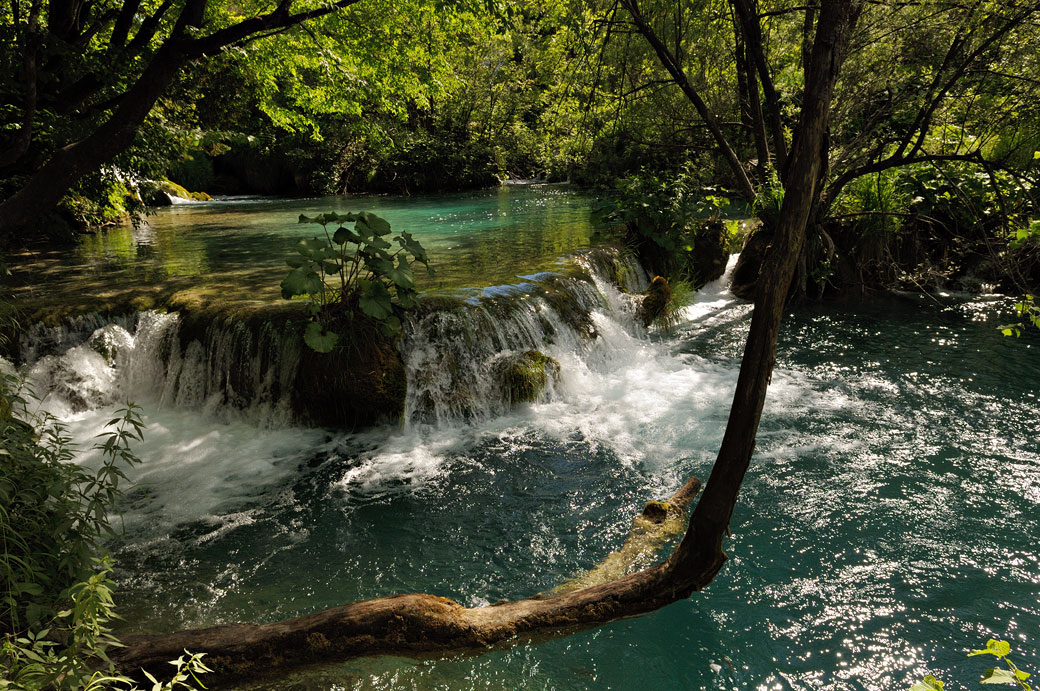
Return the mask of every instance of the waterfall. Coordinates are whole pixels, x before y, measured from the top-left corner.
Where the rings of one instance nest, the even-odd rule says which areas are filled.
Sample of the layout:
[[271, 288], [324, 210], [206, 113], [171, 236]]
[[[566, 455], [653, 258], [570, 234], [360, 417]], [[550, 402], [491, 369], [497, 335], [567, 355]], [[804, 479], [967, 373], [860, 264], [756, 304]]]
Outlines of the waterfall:
[[[292, 324], [279, 326], [270, 321], [217, 316], [205, 320], [197, 315], [145, 311], [124, 318], [106, 319], [96, 315], [69, 320], [62, 326], [35, 326], [22, 336], [19, 350], [24, 372], [36, 391], [47, 394], [47, 407], [60, 417], [129, 400], [160, 408], [171, 407], [197, 411], [224, 420], [235, 418], [263, 427], [283, 426], [301, 418], [293, 412], [293, 388], [301, 357], [301, 342]], [[631, 294], [646, 289], [647, 275], [634, 259], [616, 250], [601, 249], [582, 252], [558, 271], [523, 276], [518, 284], [486, 288], [465, 297], [430, 297], [418, 315], [409, 320], [399, 346], [408, 381], [405, 414], [406, 422], [435, 423], [500, 415], [516, 402], [507, 382], [510, 368], [536, 362], [543, 370], [544, 388], [533, 394], [542, 400], [552, 397], [560, 360], [582, 358], [599, 336], [603, 317], [638, 338], [645, 333], [633, 317], [637, 298]]]
[[[640, 330], [633, 317], [636, 301], [620, 288], [645, 288], [647, 280], [644, 270], [629, 257], [616, 251], [600, 250], [579, 254], [572, 273], [543, 273], [523, 277], [524, 283], [489, 288], [463, 302], [432, 311], [413, 322], [401, 346], [408, 379], [406, 417], [408, 421], [443, 423], [460, 418], [489, 417], [503, 413], [512, 403], [502, 379], [503, 368], [516, 358], [534, 350], [557, 359], [566, 355], [583, 355], [599, 335], [592, 315], [605, 312], [634, 332]], [[548, 377], [542, 397], [552, 397], [554, 377]]]
[[238, 417], [263, 427], [284, 425], [292, 420], [290, 396], [299, 356], [298, 339], [285, 338], [281, 330], [268, 322], [255, 326], [231, 319], [215, 319], [196, 334], [186, 334], [179, 314], [144, 311], [131, 317], [107, 321], [98, 316], [73, 320], [60, 327], [50, 326], [31, 329], [22, 337], [20, 354], [28, 382], [39, 395], [46, 395], [46, 407], [59, 418], [126, 400], [145, 402], [158, 408], [174, 406], [198, 411], [224, 419]]

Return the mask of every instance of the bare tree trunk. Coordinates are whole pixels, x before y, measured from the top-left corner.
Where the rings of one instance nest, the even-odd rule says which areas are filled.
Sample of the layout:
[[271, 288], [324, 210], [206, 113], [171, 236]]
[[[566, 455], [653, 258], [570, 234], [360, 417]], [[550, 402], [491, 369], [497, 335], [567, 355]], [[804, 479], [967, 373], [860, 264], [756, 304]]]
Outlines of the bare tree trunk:
[[[726, 559], [721, 546], [750, 460], [775, 357], [775, 347], [787, 292], [805, 236], [806, 222], [820, 195], [820, 175], [827, 153], [830, 102], [849, 31], [858, 14], [858, 6], [844, 0], [823, 0], [806, 83], [805, 98], [785, 183], [786, 193], [774, 242], [759, 282], [754, 312], [727, 429], [705, 493], [697, 505], [681, 544], [666, 561], [634, 574], [581, 589], [471, 609], [444, 598], [422, 594], [401, 595], [351, 604], [268, 625], [230, 625], [166, 635], [131, 638], [113, 657], [123, 666], [158, 668], [185, 649], [210, 653], [206, 663], [224, 675], [244, 675], [260, 669], [378, 654], [408, 655], [480, 650], [530, 639], [560, 635], [620, 618], [646, 613], [687, 596], [709, 584]], [[669, 501], [678, 506], [689, 502], [701, 484], [693, 478]]]

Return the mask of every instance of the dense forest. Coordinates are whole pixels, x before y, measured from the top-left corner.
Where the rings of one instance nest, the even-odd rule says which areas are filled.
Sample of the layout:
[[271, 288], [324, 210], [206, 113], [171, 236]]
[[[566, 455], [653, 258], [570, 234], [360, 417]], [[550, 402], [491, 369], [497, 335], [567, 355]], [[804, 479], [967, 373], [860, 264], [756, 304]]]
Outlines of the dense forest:
[[[571, 183], [597, 198], [594, 218], [613, 229], [654, 279], [638, 307], [644, 327], [668, 322], [669, 302], [722, 276], [730, 252], [740, 251], [729, 290], [754, 304], [724, 436], [687, 528], [671, 525], [701, 489], [692, 475], [667, 502], [650, 502], [641, 517], [682, 537], [666, 560], [620, 578], [488, 607], [467, 607], [429, 594], [379, 598], [293, 621], [296, 628], [222, 629], [138, 642], [116, 655], [122, 666], [158, 669], [182, 650], [209, 652], [219, 673], [250, 675], [251, 666], [379, 654], [440, 654], [479, 649], [524, 637], [554, 636], [663, 607], [708, 586], [728, 558], [723, 548], [756, 443], [785, 311], [795, 305], [886, 291], [998, 293], [1014, 297], [1013, 318], [999, 327], [1005, 335], [1033, 334], [1040, 320], [1040, 118], [1040, 2], [706, 0], [701, 2], [531, 0], [470, 2], [360, 0], [221, 3], [196, 0], [13, 0], [0, 7], [0, 273], [89, 236], [147, 223], [156, 206], [230, 196], [305, 197], [372, 194], [411, 196], [485, 189], [513, 179]], [[19, 675], [2, 688], [96, 688], [133, 681], [94, 674], [110, 643], [110, 561], [94, 561], [110, 529], [105, 515], [121, 500], [122, 464], [134, 465], [142, 424], [132, 404], [113, 421], [98, 474], [75, 464], [59, 428], [46, 433], [15, 412], [29, 405], [15, 374], [4, 372], [0, 398], [3, 450], [0, 582], [0, 662]], [[408, 315], [425, 314], [412, 270], [433, 267], [422, 245], [377, 215], [302, 216], [328, 238], [302, 245], [281, 288], [283, 297], [310, 296], [306, 344], [341, 360], [332, 368], [310, 351], [294, 362], [312, 389], [354, 386], [352, 416], [369, 407], [369, 361], [394, 362]], [[514, 399], [535, 400], [560, 364], [533, 349], [505, 376]], [[15, 358], [17, 337], [32, 325], [2, 287], [0, 354]], [[313, 396], [311, 422], [334, 427], [341, 403]], [[178, 684], [208, 669], [198, 656], [177, 664]], [[362, 383], [329, 382], [337, 366]], [[206, 332], [197, 311], [181, 327]]]

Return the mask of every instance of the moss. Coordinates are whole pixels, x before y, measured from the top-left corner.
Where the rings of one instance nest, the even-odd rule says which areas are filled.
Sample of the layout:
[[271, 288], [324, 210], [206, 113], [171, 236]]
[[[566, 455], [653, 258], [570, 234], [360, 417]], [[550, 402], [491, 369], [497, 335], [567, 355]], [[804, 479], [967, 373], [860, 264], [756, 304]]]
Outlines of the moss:
[[168, 179], [149, 182], [142, 185], [142, 194], [147, 203], [153, 206], [169, 206], [171, 202], [169, 197], [199, 201], [208, 201], [212, 199], [210, 195], [200, 191], [192, 192], [183, 186]]
[[540, 351], [530, 350], [506, 360], [500, 371], [502, 389], [508, 402], [512, 404], [535, 401], [542, 395], [550, 379], [558, 381], [560, 369], [558, 361]]
[[655, 276], [652, 281], [638, 309], [638, 315], [644, 326], [648, 328], [652, 324], [661, 320], [665, 317], [672, 297], [672, 291], [667, 279], [661, 276]]

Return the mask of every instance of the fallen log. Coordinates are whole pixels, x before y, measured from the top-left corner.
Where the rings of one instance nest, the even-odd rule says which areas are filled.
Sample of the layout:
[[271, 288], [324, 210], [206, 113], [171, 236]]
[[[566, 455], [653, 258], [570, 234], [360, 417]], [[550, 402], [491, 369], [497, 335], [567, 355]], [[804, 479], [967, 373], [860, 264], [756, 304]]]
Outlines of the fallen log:
[[[232, 624], [159, 635], [130, 636], [110, 657], [125, 674], [141, 668], [156, 675], [168, 669], [168, 662], [186, 651], [207, 653], [204, 663], [214, 671], [204, 681], [218, 683], [249, 676], [268, 675], [306, 664], [382, 654], [412, 656], [454, 652], [473, 652], [512, 645], [533, 638], [546, 638], [651, 611], [688, 596], [711, 581], [702, 569], [690, 569], [673, 553], [668, 559], [639, 572], [625, 574], [625, 569], [659, 549], [670, 538], [683, 534], [685, 510], [701, 487], [700, 480], [692, 478], [666, 502], [651, 501], [636, 519], [623, 547], [594, 568], [554, 590], [524, 599], [468, 609], [449, 599], [427, 594], [405, 594], [354, 603], [270, 624]], [[710, 571], [713, 576], [721, 560]]]

